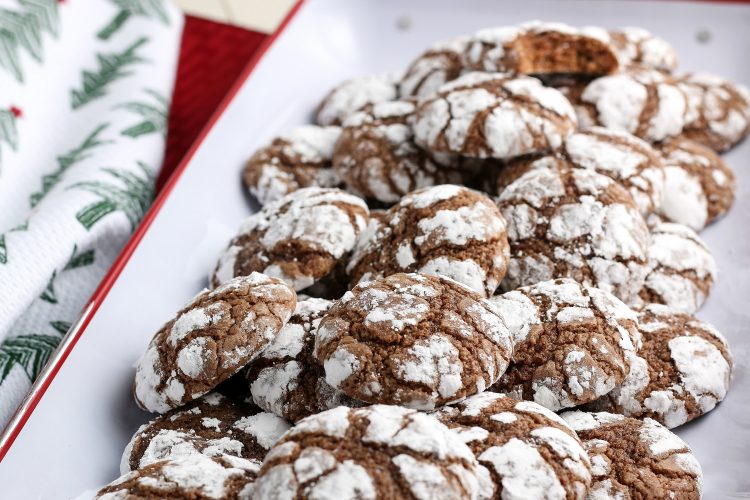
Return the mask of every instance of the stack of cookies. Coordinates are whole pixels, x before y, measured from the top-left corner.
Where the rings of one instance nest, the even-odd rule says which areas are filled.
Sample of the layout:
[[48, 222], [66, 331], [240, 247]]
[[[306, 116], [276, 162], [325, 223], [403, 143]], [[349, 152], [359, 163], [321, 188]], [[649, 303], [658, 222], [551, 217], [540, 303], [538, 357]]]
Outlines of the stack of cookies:
[[726, 340], [713, 326], [693, 316], [707, 299], [716, 278], [716, 262], [697, 233], [731, 209], [736, 177], [718, 154], [738, 144], [750, 131], [750, 96], [744, 87], [717, 76], [700, 73], [676, 74], [676, 54], [667, 42], [641, 29], [576, 28], [558, 23], [533, 23], [489, 29], [433, 45], [416, 59], [402, 77], [368, 76], [346, 81], [326, 95], [315, 112], [317, 124], [291, 130], [255, 152], [245, 167], [242, 180], [263, 208], [245, 220], [210, 272], [210, 290], [202, 291], [157, 332], [137, 365], [134, 392], [137, 405], [160, 416], [138, 429], [124, 452], [120, 478], [101, 490], [98, 498], [468, 498], [591, 499], [700, 498], [702, 469], [686, 444], [669, 430], [713, 410], [725, 398], [732, 373], [732, 357]]

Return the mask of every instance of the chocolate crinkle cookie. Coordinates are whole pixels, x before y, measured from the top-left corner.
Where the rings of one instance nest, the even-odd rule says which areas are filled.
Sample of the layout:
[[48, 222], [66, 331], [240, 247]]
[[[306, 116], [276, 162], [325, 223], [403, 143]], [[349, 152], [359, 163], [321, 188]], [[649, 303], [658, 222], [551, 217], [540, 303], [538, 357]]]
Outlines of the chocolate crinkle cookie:
[[685, 94], [672, 76], [653, 69], [639, 67], [628, 69], [624, 72], [597, 78], [587, 85], [576, 104], [576, 110], [580, 127], [584, 129], [596, 125], [632, 134], [650, 142], [655, 142], [679, 135], [682, 131], [686, 121], [687, 111], [687, 100]]
[[658, 214], [668, 221], [684, 224], [697, 231], [701, 230], [707, 225], [726, 213], [734, 203], [736, 190], [736, 180], [734, 172], [713, 150], [694, 141], [683, 138], [675, 138], [658, 145], [664, 158], [665, 174], [665, 188]]
[[729, 81], [719, 76], [707, 73], [690, 73], [680, 78], [677, 83], [687, 96], [687, 122], [683, 130], [683, 135], [719, 152], [727, 150], [744, 139], [750, 131], [750, 91], [743, 85]]
[[250, 500], [253, 496], [253, 483], [260, 469], [259, 462], [228, 455], [217, 458], [211, 458], [202, 454], [191, 454], [177, 458], [155, 462], [136, 470], [125, 474], [97, 492], [95, 500], [138, 500], [179, 499], [203, 500], [226, 499]]
[[716, 278], [717, 272], [715, 260], [705, 242], [689, 227], [671, 223], [661, 223], [651, 229], [650, 270], [639, 296], [646, 303], [659, 303], [687, 313], [694, 313], [700, 308], [708, 296]]
[[726, 395], [729, 387], [733, 365], [732, 357], [726, 340], [713, 326], [690, 315], [661, 305], [649, 304], [638, 310], [638, 314], [643, 344], [631, 366], [631, 370], [624, 382], [609, 394], [589, 405], [591, 409], [609, 411], [639, 418], [650, 417], [671, 429], [711, 411]]
[[618, 59], [608, 42], [607, 32], [601, 28], [593, 27], [576, 28], [562, 23], [532, 21], [513, 26], [506, 26], [481, 30], [473, 35], [466, 56], [468, 67], [476, 71], [509, 72], [524, 74], [578, 74], [601, 75], [613, 73], [618, 69]]
[[594, 287], [588, 287], [569, 279], [557, 279], [518, 289], [489, 299], [493, 306], [509, 327], [514, 337], [514, 348], [511, 364], [492, 390], [509, 393], [520, 399], [533, 401], [553, 411], [586, 403], [604, 395], [623, 382], [630, 370], [630, 362], [640, 343], [637, 319], [634, 312], [614, 296]]
[[479, 489], [478, 464], [471, 451], [462, 440], [434, 417], [417, 411], [394, 406], [376, 405], [358, 409], [340, 407], [303, 419], [285, 435], [267, 455], [255, 485], [256, 498], [282, 500], [328, 498], [367, 500], [400, 498], [448, 500], [461, 498], [476, 499]]
[[400, 202], [390, 209], [382, 221], [372, 221], [359, 239], [348, 265], [351, 285], [401, 272], [416, 272], [449, 277], [485, 296], [492, 295], [505, 274], [508, 266], [508, 247], [505, 221], [494, 203], [484, 194], [456, 185], [442, 185], [415, 191], [402, 198]]
[[641, 420], [605, 412], [591, 413], [572, 411], [561, 414], [562, 418], [574, 429], [583, 442], [591, 460], [593, 480], [588, 499], [641, 500], [661, 498], [671, 498], [683, 500], [696, 500], [701, 497], [702, 479], [701, 466], [686, 443], [659, 423], [649, 418]]
[[211, 458], [237, 457], [260, 463], [268, 450], [290, 426], [288, 422], [270, 413], [262, 412], [251, 405], [234, 403], [217, 392], [212, 392], [177, 409], [171, 411], [141, 426], [132, 437], [123, 454], [121, 464], [121, 473], [125, 474], [162, 460], [176, 459], [195, 454], [202, 454]]
[[212, 291], [205, 290], [178, 312], [175, 318], [164, 325], [154, 336], [136, 368], [134, 391], [135, 400], [141, 408], [153, 412], [162, 413], [182, 405], [205, 394], [236, 373], [263, 350], [275, 337], [294, 311], [296, 300], [294, 290], [280, 280], [257, 273], [253, 273], [248, 276], [236, 278]]
[[672, 72], [677, 66], [677, 56], [673, 47], [663, 39], [652, 34], [643, 28], [633, 27], [625, 27], [608, 31], [610, 45], [617, 55], [621, 68], [636, 66], [647, 67], [666, 72]]
[[505, 370], [512, 352], [511, 333], [490, 303], [468, 288], [450, 279], [420, 274], [395, 274], [388, 277], [360, 284], [333, 305], [320, 323], [316, 339], [315, 356], [324, 367], [327, 382], [353, 398], [370, 403], [397, 404], [412, 408], [430, 410], [438, 406], [483, 391], [496, 381]]
[[369, 104], [395, 100], [398, 96], [398, 81], [396, 77], [390, 74], [368, 75], [350, 79], [343, 82], [330, 91], [319, 104], [315, 113], [316, 122], [320, 125], [326, 126], [335, 125], [341, 125], [348, 116], [364, 108]]
[[276, 338], [249, 366], [247, 376], [253, 401], [263, 409], [290, 420], [296, 421], [313, 414], [342, 405], [355, 406], [362, 404], [349, 398], [326, 382], [323, 368], [314, 357], [313, 352], [318, 326], [322, 317], [330, 308], [333, 303], [328, 300], [311, 298], [297, 303], [295, 312]]
[[524, 498], [535, 499], [585, 499], [592, 479], [589, 458], [575, 432], [556, 414], [533, 402], [520, 401], [504, 395], [487, 391], [470, 397], [457, 404], [443, 407], [435, 413], [436, 417], [461, 438], [473, 451], [480, 465], [481, 491], [480, 497], [490, 499]]
[[413, 126], [417, 144], [432, 152], [451, 153], [477, 158], [506, 158], [526, 154], [543, 152], [558, 148], [564, 139], [574, 131], [577, 124], [575, 112], [566, 98], [557, 90], [543, 86], [541, 82], [534, 78], [503, 73], [471, 72], [441, 86], [437, 92], [420, 100]]
[[504, 291], [550, 279], [568, 277], [587, 285], [592, 285], [613, 294], [628, 304], [638, 296], [648, 271], [649, 232], [645, 222], [627, 190], [610, 178], [591, 170], [575, 168], [563, 161], [551, 158], [549, 168], [536, 168], [525, 173], [505, 188], [499, 195], [497, 203], [508, 224], [508, 238], [510, 246], [510, 261], [508, 271], [501, 287]]
[[332, 166], [333, 148], [341, 133], [341, 128], [332, 126], [326, 127], [307, 125], [296, 128], [285, 134], [275, 138], [271, 143], [257, 150], [246, 164], [243, 173], [243, 180], [249, 191], [261, 205], [274, 201], [295, 190], [309, 186], [338, 187], [341, 183]]
[[362, 199], [338, 189], [310, 187], [295, 191], [268, 205], [245, 220], [238, 234], [221, 256], [211, 277], [211, 285], [216, 286], [234, 277], [259, 272], [282, 279], [298, 291], [308, 287], [334, 270], [336, 266], [353, 248], [358, 235], [368, 223], [368, 208]]
[[437, 91], [440, 86], [459, 77], [466, 70], [466, 54], [471, 38], [467, 36], [461, 36], [447, 41], [438, 43], [429, 48], [410, 64], [399, 84], [399, 92], [402, 97], [416, 96], [421, 97], [427, 96]]
[[[567, 162], [573, 167], [589, 169], [610, 177], [627, 189], [644, 217], [654, 212], [660, 206], [665, 179], [661, 154], [644, 141], [630, 134], [611, 130], [600, 127], [595, 127], [572, 134], [566, 138], [562, 146], [554, 155]], [[500, 172], [498, 182], [498, 192], [525, 172], [534, 168], [546, 168], [551, 160], [547, 157], [523, 157], [509, 162]]]
[[416, 109], [415, 102], [401, 100], [368, 105], [365, 109], [350, 116], [345, 120], [340, 140], [336, 144], [333, 155], [334, 170], [350, 191], [357, 193], [368, 199], [386, 203], [394, 203], [407, 193], [419, 188], [446, 183], [462, 183], [471, 179], [475, 164], [450, 154], [431, 154], [415, 144], [412, 129], [409, 123]]

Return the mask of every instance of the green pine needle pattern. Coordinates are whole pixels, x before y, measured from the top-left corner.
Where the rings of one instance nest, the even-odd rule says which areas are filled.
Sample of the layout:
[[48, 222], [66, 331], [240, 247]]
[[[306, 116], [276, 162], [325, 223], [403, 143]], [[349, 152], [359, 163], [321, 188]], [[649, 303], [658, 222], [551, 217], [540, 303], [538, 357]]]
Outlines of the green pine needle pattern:
[[52, 321], [49, 323], [51, 327], [61, 334], [66, 334], [71, 327], [73, 323], [65, 321], [61, 321]]
[[126, 69], [128, 66], [145, 61], [136, 52], [148, 42], [148, 38], [142, 37], [120, 53], [96, 54], [99, 68], [94, 72], [84, 70], [81, 90], [71, 89], [71, 108], [76, 109], [96, 99], [106, 95], [107, 87], [115, 81], [130, 74]]
[[11, 110], [0, 110], [0, 162], [2, 159], [2, 147], [3, 143], [8, 145], [11, 149], [16, 150], [18, 145], [18, 134], [16, 124], [16, 117]]
[[18, 231], [26, 231], [28, 228], [28, 220], [27, 222], [22, 223], [11, 229], [5, 234], [0, 234], [0, 264], [7, 264], [9, 255], [7, 246], [6, 235], [11, 232]]
[[43, 33], [49, 33], [54, 37], [58, 36], [58, 0], [18, 0], [19, 9], [13, 10], [6, 8], [0, 9], [0, 66], [11, 73], [17, 81], [23, 82], [24, 76], [21, 60], [22, 50], [41, 63], [43, 52]]
[[77, 163], [89, 157], [91, 150], [101, 145], [111, 143], [112, 141], [99, 139], [99, 134], [108, 127], [109, 123], [104, 123], [95, 128], [93, 132], [87, 136], [81, 144], [67, 153], [57, 157], [58, 168], [53, 172], [42, 177], [42, 185], [41, 189], [30, 196], [30, 205], [33, 209], [60, 181], [64, 173], [71, 167]]
[[48, 335], [30, 334], [9, 338], [0, 345], [0, 384], [8, 375], [15, 365], [19, 365], [23, 368], [30, 381], [34, 381], [44, 367], [61, 340], [61, 337]]
[[95, 262], [95, 251], [92, 249], [79, 253], [77, 244], [74, 244], [73, 252], [69, 260], [64, 269], [64, 270], [68, 270], [75, 269], [88, 266]]
[[99, 196], [100, 200], [85, 207], [76, 214], [76, 218], [88, 231], [99, 221], [108, 215], [117, 212], [122, 212], [127, 218], [130, 223], [132, 232], [150, 205], [153, 197], [154, 176], [150, 169], [141, 162], [137, 162], [144, 175], [140, 176], [126, 170], [110, 168], [101, 169], [119, 183], [96, 181], [86, 181], [72, 185], [71, 188], [83, 189]]
[[53, 304], [57, 304], [58, 302], [55, 291], [54, 287], [54, 283], [57, 276], [57, 270], [54, 270], [51, 276], [45, 289], [39, 298], [44, 301]]
[[144, 102], [127, 102], [116, 107], [126, 109], [139, 115], [142, 119], [139, 123], [122, 130], [121, 134], [132, 138], [136, 138], [142, 135], [158, 132], [166, 137], [169, 101], [154, 90], [144, 88], [144, 92], [153, 98], [155, 104]]
[[166, 25], [169, 25], [169, 19], [164, 5], [163, 0], [112, 0], [120, 10], [113, 20], [98, 33], [98, 38], [105, 40], [109, 39], [112, 35], [120, 29], [130, 17], [134, 15], [152, 18], [156, 18]]

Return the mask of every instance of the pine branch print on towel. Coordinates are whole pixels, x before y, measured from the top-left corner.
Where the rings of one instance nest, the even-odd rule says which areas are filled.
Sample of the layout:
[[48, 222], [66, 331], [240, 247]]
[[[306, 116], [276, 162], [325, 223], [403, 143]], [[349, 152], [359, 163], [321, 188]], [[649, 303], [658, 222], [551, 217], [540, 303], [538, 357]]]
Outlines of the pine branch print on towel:
[[111, 143], [114, 141], [100, 139], [99, 134], [108, 127], [109, 123], [105, 123], [98, 126], [86, 137], [82, 143], [65, 154], [57, 157], [58, 168], [53, 172], [42, 177], [42, 185], [41, 189], [30, 196], [30, 207], [35, 207], [62, 178], [63, 174], [71, 167], [77, 163], [89, 157], [91, 150], [98, 146]]
[[134, 15], [152, 18], [156, 18], [166, 25], [169, 25], [169, 19], [162, 0], [111, 0], [120, 10], [113, 20], [98, 33], [98, 38], [105, 40], [109, 39], [114, 33], [118, 31], [129, 18]]
[[57, 347], [62, 338], [48, 335], [29, 334], [31, 335], [21, 335], [7, 340], [0, 345], [0, 384], [4, 380], [16, 364], [21, 365], [30, 380], [35, 380]]
[[96, 181], [90, 181], [74, 184], [70, 188], [78, 188], [86, 190], [99, 196], [100, 200], [84, 207], [76, 215], [77, 220], [89, 231], [96, 223], [108, 215], [118, 211], [124, 213], [128, 220], [132, 231], [145, 213], [153, 198], [154, 180], [154, 175], [145, 164], [137, 162], [144, 175], [143, 178], [129, 171], [110, 168], [101, 169], [119, 182], [119, 184]]
[[22, 82], [24, 76], [20, 58], [22, 49], [38, 62], [42, 62], [43, 40], [43, 34], [48, 33], [57, 38], [59, 20], [57, 0], [18, 0], [20, 9], [14, 10], [4, 8], [0, 10], [0, 66], [10, 72], [18, 82]]
[[81, 90], [71, 89], [71, 108], [76, 109], [96, 99], [106, 95], [106, 87], [113, 82], [132, 73], [125, 69], [131, 65], [146, 61], [137, 54], [138, 49], [148, 42], [148, 38], [142, 37], [120, 53], [108, 54], [97, 54], [99, 69], [95, 72], [84, 70]]
[[16, 150], [18, 145], [18, 134], [16, 125], [16, 121], [21, 115], [21, 110], [15, 107], [4, 110], [0, 110], [0, 163], [2, 160], [2, 148], [3, 144], [7, 144], [11, 149]]
[[132, 138], [136, 138], [142, 135], [158, 132], [166, 137], [169, 101], [154, 90], [144, 89], [144, 92], [153, 98], [155, 104], [144, 102], [128, 102], [118, 106], [117, 107], [129, 110], [139, 115], [143, 119], [139, 123], [122, 130], [121, 134]]

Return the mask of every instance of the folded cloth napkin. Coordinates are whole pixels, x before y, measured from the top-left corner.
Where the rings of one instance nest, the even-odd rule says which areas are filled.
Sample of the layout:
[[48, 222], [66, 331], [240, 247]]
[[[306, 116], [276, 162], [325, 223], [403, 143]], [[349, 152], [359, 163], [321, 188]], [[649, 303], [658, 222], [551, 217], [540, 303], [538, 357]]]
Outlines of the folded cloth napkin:
[[183, 16], [174, 6], [161, 0], [0, 0], [0, 428], [5, 424], [151, 204], [155, 179], [164, 155], [166, 123], [176, 69]]

